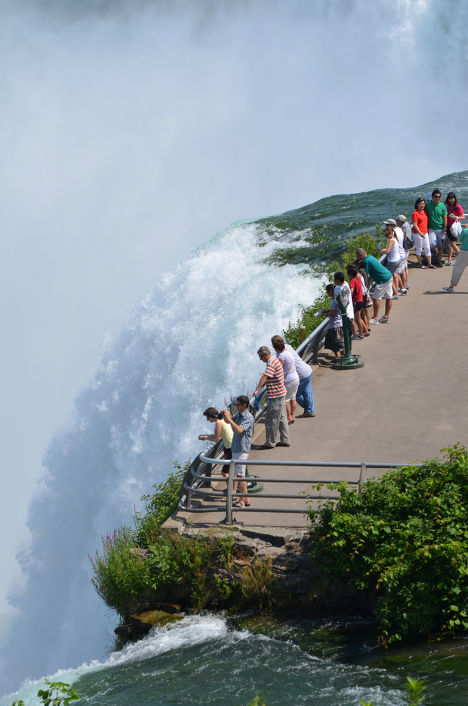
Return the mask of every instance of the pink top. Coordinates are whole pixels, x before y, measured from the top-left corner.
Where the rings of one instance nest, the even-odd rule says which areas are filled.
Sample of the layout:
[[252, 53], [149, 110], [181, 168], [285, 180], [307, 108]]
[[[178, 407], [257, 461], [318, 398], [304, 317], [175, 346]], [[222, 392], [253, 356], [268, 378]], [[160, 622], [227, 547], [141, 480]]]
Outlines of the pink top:
[[465, 216], [463, 210], [458, 202], [455, 206], [447, 205], [447, 211], [448, 215], [447, 222], [447, 227], [450, 227], [455, 221], [456, 216], [461, 217]]

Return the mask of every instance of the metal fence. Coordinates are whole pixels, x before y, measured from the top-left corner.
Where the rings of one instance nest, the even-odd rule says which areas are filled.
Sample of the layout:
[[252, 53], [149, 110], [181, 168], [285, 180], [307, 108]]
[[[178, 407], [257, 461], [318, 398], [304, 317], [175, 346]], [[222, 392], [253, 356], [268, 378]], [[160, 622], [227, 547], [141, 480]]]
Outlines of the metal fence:
[[[235, 480], [235, 461], [218, 459], [200, 454], [199, 460], [206, 466], [199, 465], [199, 470], [190, 468], [182, 487], [182, 493], [179, 503], [179, 509], [196, 513], [207, 513], [218, 512], [225, 507], [219, 505], [220, 498], [226, 495], [226, 513], [223, 523], [232, 524], [233, 499], [245, 497], [249, 495], [233, 492], [233, 484]], [[347, 485], [355, 486], [359, 493], [368, 469], [377, 469], [382, 470], [402, 467], [394, 464], [358, 462], [331, 462], [255, 460], [248, 460], [249, 466], [274, 466], [324, 468], [340, 468], [359, 469], [359, 480], [352, 480], [309, 477], [305, 478], [279, 477], [269, 477], [261, 476], [261, 483], [281, 483], [304, 484], [315, 486], [322, 484], [327, 485], [344, 481]], [[262, 499], [298, 499], [306, 502], [312, 500], [338, 499], [336, 494], [312, 493], [262, 493]], [[255, 508], [255, 512], [286, 513], [305, 513], [307, 508], [282, 508], [268, 506]], [[229, 466], [229, 478], [221, 475], [203, 474], [203, 467], [209, 466], [214, 462], [224, 467]], [[227, 482], [227, 493], [211, 489], [211, 484], [215, 481]], [[193, 503], [194, 498], [210, 501], [210, 505], [200, 506]], [[245, 509], [235, 507], [236, 511], [245, 511]]]

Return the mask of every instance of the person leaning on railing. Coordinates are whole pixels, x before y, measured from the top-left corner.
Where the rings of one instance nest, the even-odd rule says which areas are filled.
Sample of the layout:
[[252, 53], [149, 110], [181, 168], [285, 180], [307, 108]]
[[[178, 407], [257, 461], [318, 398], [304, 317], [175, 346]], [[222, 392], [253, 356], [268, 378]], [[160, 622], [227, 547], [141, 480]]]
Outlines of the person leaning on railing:
[[[231, 459], [232, 457], [231, 449], [233, 436], [233, 431], [230, 425], [223, 420], [215, 407], [208, 407], [203, 413], [208, 422], [215, 424], [214, 434], [200, 434], [198, 437], [199, 440], [212, 441], [216, 443], [221, 439], [223, 444], [224, 450], [223, 455], [225, 459]], [[228, 473], [223, 470], [222, 474], [227, 477]]]
[[299, 376], [297, 372], [294, 357], [294, 353], [286, 350], [284, 342], [275, 342], [273, 337], [271, 341], [277, 357], [283, 367], [284, 379], [286, 390], [285, 402], [288, 424], [295, 423], [296, 400], [296, 396], [299, 385]]
[[[284, 375], [281, 363], [276, 356], [273, 356], [269, 348], [265, 346], [261, 346], [257, 352], [259, 359], [266, 363], [266, 368], [257, 386], [254, 394], [258, 394], [260, 388], [266, 385], [267, 403], [265, 422], [266, 437], [265, 444], [259, 449], [270, 449], [279, 446], [290, 446], [286, 409], [285, 403], [286, 389], [284, 382]], [[276, 443], [278, 432], [279, 430], [280, 441]]]
[[315, 417], [315, 410], [313, 392], [311, 383], [313, 370], [310, 365], [303, 360], [299, 354], [295, 351], [291, 345], [287, 344], [281, 336], [276, 335], [272, 337], [271, 342], [275, 350], [282, 350], [283, 346], [288, 351], [293, 354], [296, 371], [299, 377], [299, 386], [296, 393], [296, 401], [305, 411], [300, 415], [296, 418], [311, 418]]

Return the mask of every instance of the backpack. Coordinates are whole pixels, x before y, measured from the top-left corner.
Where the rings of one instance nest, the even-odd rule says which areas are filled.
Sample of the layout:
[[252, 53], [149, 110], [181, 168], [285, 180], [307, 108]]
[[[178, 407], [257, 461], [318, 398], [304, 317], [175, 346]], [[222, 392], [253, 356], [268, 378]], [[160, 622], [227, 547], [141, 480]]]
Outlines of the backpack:
[[413, 241], [405, 234], [404, 233], [403, 240], [403, 246], [406, 251], [408, 251], [412, 249], [414, 245]]

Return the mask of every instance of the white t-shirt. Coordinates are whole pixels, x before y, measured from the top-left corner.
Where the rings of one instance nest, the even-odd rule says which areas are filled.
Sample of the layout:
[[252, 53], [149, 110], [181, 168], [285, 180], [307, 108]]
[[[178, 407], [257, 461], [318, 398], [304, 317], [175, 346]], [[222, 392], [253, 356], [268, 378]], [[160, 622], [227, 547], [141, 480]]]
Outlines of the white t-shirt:
[[312, 371], [311, 366], [304, 361], [296, 352], [290, 344], [285, 343], [285, 349], [293, 353], [294, 357], [296, 372], [298, 373], [300, 380], [307, 378], [311, 375]]
[[406, 258], [406, 252], [403, 245], [404, 236], [402, 228], [398, 226], [394, 228], [394, 234], [397, 240], [400, 259]]

